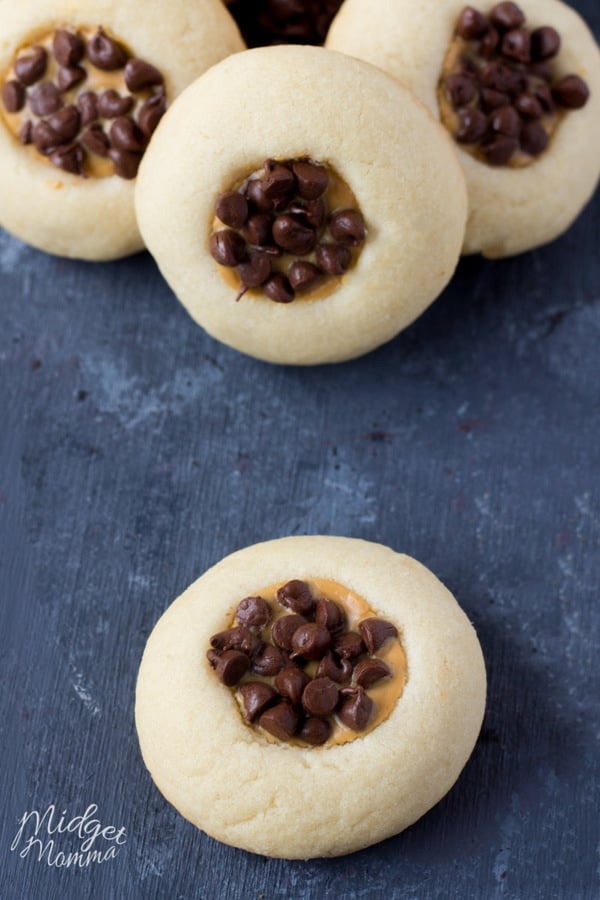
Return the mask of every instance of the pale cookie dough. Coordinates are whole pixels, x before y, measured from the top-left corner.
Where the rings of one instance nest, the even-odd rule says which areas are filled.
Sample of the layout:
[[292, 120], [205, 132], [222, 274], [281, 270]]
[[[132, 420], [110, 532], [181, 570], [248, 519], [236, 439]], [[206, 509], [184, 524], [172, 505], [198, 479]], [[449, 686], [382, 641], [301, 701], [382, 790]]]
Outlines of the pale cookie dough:
[[[421, 564], [384, 546], [349, 538], [311, 536], [286, 538], [255, 545], [227, 557], [203, 575], [164, 613], [148, 640], [140, 668], [136, 698], [136, 722], [143, 758], [158, 788], [185, 818], [216, 839], [252, 852], [284, 858], [303, 858], [342, 855], [370, 845], [405, 829], [439, 801], [454, 784], [473, 749], [482, 722], [486, 690], [485, 662], [474, 630], [448, 590]], [[335, 580], [363, 597], [377, 615], [397, 626], [408, 666], [404, 690], [388, 718], [370, 732], [344, 744], [310, 747], [272, 742], [244, 723], [233, 693], [215, 677], [205, 655], [211, 636], [229, 627], [241, 598], [254, 594], [266, 585], [287, 582], [290, 578]]]
[[[395, 336], [433, 301], [453, 275], [463, 239], [466, 214], [466, 196], [463, 177], [447, 132], [409, 92], [383, 72], [360, 61], [318, 48], [285, 46], [256, 49], [231, 57], [214, 67], [183, 93], [165, 116], [140, 167], [135, 202], [142, 235], [167, 281], [193, 318], [214, 337], [247, 354], [275, 363], [310, 364], [341, 361], [363, 354]], [[236, 303], [236, 291], [224, 279], [208, 249], [216, 198], [261, 168], [265, 159], [286, 160], [305, 157], [331, 166], [348, 185], [366, 222], [367, 236], [356, 265], [341, 278], [340, 286], [329, 296], [283, 304], [249, 293]]]
[[[455, 145], [467, 180], [469, 196], [469, 216], [463, 253], [481, 252], [487, 257], [505, 257], [525, 251], [553, 240], [569, 227], [593, 194], [600, 174], [600, 52], [587, 26], [574, 10], [556, 0], [518, 0], [529, 28], [553, 26], [562, 38], [560, 54], [551, 63], [558, 75], [577, 74], [587, 82], [591, 95], [585, 108], [567, 113], [551, 140], [550, 147], [532, 164], [522, 169], [490, 167]], [[460, 13], [467, 3], [463, 0], [378, 0], [346, 0], [330, 29], [326, 45], [378, 65], [408, 85], [439, 119], [437, 88], [444, 59]], [[472, 3], [473, 7], [487, 14], [494, 4], [488, 1], [484, 4]]]
[[[18, 3], [2, 3], [0, 10], [0, 77], [3, 82], [14, 61], [16, 51], [32, 45], [57, 28], [96, 30], [100, 25], [133, 54], [157, 67], [164, 76], [168, 104], [195, 78], [220, 59], [244, 48], [240, 36], [220, 0], [155, 0], [148, 10], [133, 0], [102, 0], [96, 3], [61, 0], [22, 0]], [[5, 115], [0, 115], [0, 225], [24, 241], [53, 254], [92, 260], [103, 260], [120, 257], [142, 249], [143, 243], [138, 230], [134, 208], [134, 182], [117, 177], [83, 178], [58, 169], [20, 143], [8, 128]]]

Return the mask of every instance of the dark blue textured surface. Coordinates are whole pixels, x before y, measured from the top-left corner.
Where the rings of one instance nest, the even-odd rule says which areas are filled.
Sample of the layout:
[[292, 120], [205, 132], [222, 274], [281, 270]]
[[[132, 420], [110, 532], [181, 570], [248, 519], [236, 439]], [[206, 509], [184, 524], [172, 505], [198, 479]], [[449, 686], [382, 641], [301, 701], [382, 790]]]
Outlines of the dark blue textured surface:
[[[569, 232], [551, 246], [503, 263], [467, 258], [442, 298], [404, 335], [363, 359], [332, 368], [286, 369], [263, 365], [222, 347], [196, 328], [174, 300], [148, 255], [97, 267], [49, 258], [0, 233], [0, 351], [2, 411], [0, 489], [0, 673], [2, 688], [0, 727], [0, 897], [5, 898], [341, 898], [597, 898], [599, 891], [599, 737], [600, 423], [600, 196]], [[137, 667], [146, 638], [163, 608], [209, 565], [240, 546], [289, 533], [345, 534], [380, 541], [419, 558], [453, 590], [479, 630], [489, 671], [489, 706], [480, 742], [457, 786], [431, 813], [402, 835], [346, 859], [292, 863], [259, 858], [220, 845], [194, 830], [161, 799], [142, 766], [133, 725], [133, 695]], [[83, 870], [57, 869], [9, 850], [23, 812], [53, 803], [73, 817], [96, 803], [102, 824], [127, 828], [127, 841], [115, 859]], [[600, 14], [595, 0], [575, 4], [599, 34]]]

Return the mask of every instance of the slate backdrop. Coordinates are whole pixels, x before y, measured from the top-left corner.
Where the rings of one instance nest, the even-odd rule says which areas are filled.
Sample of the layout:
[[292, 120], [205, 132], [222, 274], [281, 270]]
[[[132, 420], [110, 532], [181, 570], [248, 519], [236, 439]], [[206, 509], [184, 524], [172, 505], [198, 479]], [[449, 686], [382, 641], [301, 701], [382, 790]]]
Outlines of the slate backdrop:
[[[24, 898], [220, 898], [590, 898], [599, 896], [599, 735], [600, 422], [600, 195], [569, 232], [552, 246], [496, 264], [475, 257], [463, 261], [450, 288], [417, 323], [393, 342], [362, 359], [332, 368], [275, 368], [241, 356], [208, 338], [179, 307], [147, 254], [104, 266], [51, 259], [0, 233], [1, 533], [0, 898]], [[383, 542], [422, 560], [454, 591], [479, 631], [489, 671], [489, 705], [480, 741], [455, 789], [407, 833], [350, 857], [331, 861], [287, 862], [256, 857], [218, 844], [188, 825], [159, 795], [142, 765], [133, 724], [134, 683], [145, 640], [163, 609], [208, 566], [236, 548], [271, 537], [301, 533], [345, 534]], [[10, 851], [23, 813], [53, 805], [70, 820], [95, 803], [101, 824], [127, 829], [117, 857], [86, 869], [54, 868], [20, 853], [27, 835]], [[595, 0], [574, 4], [600, 34], [600, 10]], [[55, 849], [76, 849], [65, 836]]]

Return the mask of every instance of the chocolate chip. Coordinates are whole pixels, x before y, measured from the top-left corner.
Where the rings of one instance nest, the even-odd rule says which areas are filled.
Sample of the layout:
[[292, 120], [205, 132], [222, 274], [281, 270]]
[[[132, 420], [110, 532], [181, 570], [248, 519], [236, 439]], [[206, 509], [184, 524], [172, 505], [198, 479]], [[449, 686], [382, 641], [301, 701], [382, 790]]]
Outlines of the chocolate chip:
[[294, 634], [297, 629], [306, 623], [306, 619], [299, 615], [285, 615], [276, 620], [273, 624], [272, 629], [272, 637], [273, 641], [276, 645], [284, 650], [288, 651], [292, 651], [292, 639]]
[[163, 83], [164, 79], [160, 71], [149, 63], [141, 59], [133, 58], [128, 61], [125, 67], [124, 74], [124, 80], [129, 90], [134, 92]]
[[244, 288], [256, 288], [263, 284], [269, 277], [271, 273], [271, 263], [267, 255], [263, 253], [250, 253], [247, 262], [241, 264], [236, 268], [241, 282]]
[[61, 145], [51, 152], [49, 156], [50, 163], [63, 170], [76, 175], [84, 175], [83, 166], [85, 158], [85, 153], [79, 143], [75, 142], [67, 145]]
[[520, 145], [522, 150], [526, 153], [532, 156], [538, 156], [547, 148], [549, 141], [548, 135], [544, 127], [538, 122], [528, 122], [523, 125], [520, 136]]
[[304, 226], [290, 215], [282, 214], [277, 217], [274, 222], [272, 228], [273, 239], [278, 246], [290, 253], [301, 255], [305, 255], [311, 252], [315, 247], [317, 240], [317, 235], [314, 229]]
[[262, 190], [266, 198], [273, 202], [280, 202], [289, 198], [295, 188], [295, 178], [292, 172], [286, 167], [272, 160], [267, 160], [264, 165], [265, 175], [262, 181]]
[[142, 153], [146, 145], [146, 139], [140, 128], [131, 117], [123, 116], [119, 116], [112, 123], [109, 134], [112, 145], [119, 149], [137, 153]]
[[297, 737], [301, 740], [311, 745], [316, 746], [324, 744], [330, 737], [333, 729], [331, 723], [326, 719], [314, 717], [309, 717], [304, 722], [298, 732]]
[[463, 55], [460, 59], [460, 73], [472, 78], [478, 79], [479, 69], [474, 59], [467, 55]]
[[305, 688], [302, 695], [302, 706], [307, 713], [312, 716], [326, 716], [331, 714], [335, 710], [338, 700], [338, 689], [333, 681], [327, 677], [318, 677], [311, 681]]
[[515, 100], [515, 107], [520, 114], [525, 117], [531, 119], [537, 119], [542, 117], [544, 111], [540, 102], [535, 96], [528, 94], [522, 94]]
[[355, 632], [348, 632], [338, 637], [334, 636], [333, 641], [333, 650], [342, 660], [346, 659], [351, 660], [357, 658], [366, 650], [361, 636]]
[[264, 644], [253, 657], [252, 662], [252, 671], [257, 674], [263, 676], [273, 676], [280, 672], [286, 665], [287, 659], [279, 649], [269, 644]]
[[500, 41], [500, 36], [496, 28], [490, 27], [487, 32], [483, 36], [479, 45], [479, 50], [482, 57], [486, 59], [489, 59], [494, 56], [499, 45]]
[[500, 136], [483, 146], [483, 152], [487, 161], [492, 165], [506, 165], [510, 160], [518, 148], [518, 143], [516, 139], [508, 136]]
[[80, 66], [72, 66], [70, 67], [59, 67], [57, 74], [57, 82], [58, 86], [63, 93], [67, 91], [84, 81], [87, 76], [87, 72], [86, 69]]
[[124, 179], [131, 180], [136, 177], [143, 154], [123, 150], [119, 148], [110, 147], [109, 152], [109, 156], [113, 162], [116, 174]]
[[345, 627], [345, 616], [344, 612], [338, 604], [327, 598], [321, 597], [316, 601], [315, 618], [315, 622], [325, 628], [333, 634], [342, 631]]
[[320, 661], [315, 672], [316, 677], [327, 677], [338, 684], [346, 684], [351, 680], [353, 669], [352, 663], [347, 659], [338, 660], [336, 656], [330, 650]]
[[17, 59], [14, 65], [15, 74], [20, 82], [26, 86], [30, 86], [37, 82], [45, 74], [47, 67], [47, 52], [42, 46], [34, 46], [32, 50]]
[[240, 193], [236, 191], [226, 191], [219, 195], [215, 203], [215, 212], [217, 217], [226, 225], [232, 228], [237, 229], [241, 229], [248, 217], [248, 204], [246, 198]]
[[43, 155], [49, 155], [60, 143], [58, 136], [46, 121], [42, 120], [37, 123], [33, 128], [31, 133], [32, 139], [37, 151]]
[[77, 65], [81, 60], [85, 53], [85, 45], [83, 40], [79, 34], [73, 33], [63, 29], [59, 29], [55, 31], [53, 39], [53, 52], [56, 59], [61, 67], [72, 67]]
[[493, 61], [486, 65], [481, 74], [482, 85], [497, 91], [510, 93], [516, 87], [520, 80], [519, 76], [506, 64], [500, 61]]
[[534, 61], [543, 61], [551, 58], [557, 55], [559, 51], [561, 42], [560, 36], [556, 30], [549, 26], [544, 26], [534, 30], [531, 34], [531, 56]]
[[357, 210], [351, 209], [336, 210], [330, 217], [329, 222], [329, 230], [332, 237], [335, 241], [346, 246], [358, 247], [364, 240], [366, 233], [363, 217]]
[[349, 268], [352, 258], [350, 249], [346, 246], [334, 243], [325, 243], [318, 244], [316, 251], [316, 260], [321, 269], [332, 275], [341, 275]]
[[469, 108], [459, 111], [459, 127], [456, 136], [457, 141], [464, 143], [477, 143], [485, 135], [487, 128], [487, 118], [483, 112], [475, 108]]
[[398, 631], [396, 627], [388, 621], [374, 617], [370, 617], [362, 620], [359, 624], [359, 631], [364, 642], [367, 648], [368, 653], [372, 655], [378, 651], [388, 639], [398, 637]]
[[264, 212], [258, 212], [249, 216], [242, 230], [242, 234], [249, 243], [254, 246], [263, 246], [269, 244], [272, 240], [271, 230], [274, 219], [270, 213]]
[[285, 741], [293, 737], [299, 723], [299, 716], [292, 706], [287, 702], [282, 702], [267, 710], [260, 716], [259, 723], [261, 727], [280, 740]]
[[47, 121], [50, 126], [58, 135], [60, 144], [65, 143], [70, 141], [78, 134], [80, 126], [80, 113], [74, 105], [69, 105], [48, 117]]
[[122, 97], [115, 89], [109, 89], [98, 95], [97, 104], [98, 115], [103, 118], [110, 119], [126, 115], [132, 108], [134, 104], [134, 98], [128, 95]]
[[314, 228], [320, 228], [325, 221], [326, 215], [326, 208], [325, 203], [321, 197], [315, 200], [303, 202], [294, 202], [288, 207], [288, 212], [296, 216], [298, 220], [305, 224]]
[[357, 688], [349, 689], [343, 689], [342, 693], [344, 698], [338, 711], [338, 715], [340, 719], [346, 726], [355, 731], [363, 731], [368, 725], [374, 708], [374, 704], [372, 700], [366, 693], [363, 687], [359, 686]]
[[292, 579], [277, 590], [276, 597], [279, 604], [285, 608], [293, 610], [293, 612], [301, 616], [311, 616], [314, 608], [314, 601], [311, 589], [307, 582], [297, 579]]
[[556, 109], [550, 88], [546, 85], [542, 85], [535, 89], [534, 94], [542, 106], [545, 112], [551, 113]]
[[250, 654], [255, 644], [255, 639], [251, 632], [246, 628], [242, 626], [238, 626], [227, 629], [212, 636], [210, 640], [211, 646], [217, 650], [223, 651], [233, 649], [238, 650], [246, 654]]
[[[272, 257], [276, 257], [281, 256], [283, 252], [281, 248], [277, 246], [273, 243], [274, 244], [263, 244], [256, 248], [259, 251]], [[288, 284], [288, 291], [290, 286]]]
[[484, 88], [481, 93], [482, 105], [485, 110], [490, 111], [506, 105], [510, 102], [510, 98], [508, 94], [493, 90], [494, 89]]
[[84, 132], [81, 138], [81, 142], [86, 149], [93, 154], [102, 157], [107, 157], [109, 152], [110, 142], [100, 123], [95, 123], [90, 126]]
[[81, 123], [83, 127], [95, 121], [98, 117], [97, 95], [92, 91], [84, 91], [77, 96], [76, 104], [81, 114]]
[[247, 682], [239, 687], [240, 695], [241, 695], [244, 714], [246, 721], [251, 722], [265, 710], [267, 706], [277, 698], [277, 692], [269, 685], [263, 682], [255, 682]]
[[306, 291], [311, 289], [323, 277], [323, 273], [318, 267], [307, 261], [299, 260], [295, 260], [290, 266], [287, 273], [290, 284], [295, 291]]
[[159, 92], [154, 94], [143, 103], [138, 114], [138, 123], [144, 134], [149, 138], [154, 132], [166, 110], [166, 98], [164, 94]]
[[246, 186], [245, 193], [246, 197], [259, 211], [268, 212], [273, 209], [273, 202], [265, 193], [262, 179], [257, 178], [249, 180]]
[[309, 684], [310, 680], [309, 676], [302, 670], [295, 666], [288, 666], [278, 673], [275, 678], [275, 687], [283, 697], [287, 698], [294, 704], [300, 703], [304, 689]]
[[8, 113], [13, 113], [18, 112], [24, 107], [26, 98], [26, 93], [22, 84], [16, 80], [10, 80], [2, 86], [2, 99], [4, 107]]
[[473, 7], [467, 6], [462, 11], [457, 24], [457, 33], [466, 40], [477, 38], [484, 34], [487, 29], [487, 21], [485, 16]]
[[590, 94], [587, 84], [578, 75], [567, 75], [552, 87], [552, 94], [556, 103], [567, 109], [580, 109], [586, 104]]
[[24, 145], [28, 145], [32, 142], [32, 138], [33, 126], [31, 120], [26, 120], [22, 125], [19, 131], [18, 136], [20, 143]]
[[511, 106], [505, 106], [496, 111], [490, 118], [490, 127], [494, 132], [511, 137], [517, 137], [521, 128], [521, 120], [515, 108]]
[[292, 647], [293, 655], [302, 657], [308, 660], [319, 660], [325, 655], [331, 644], [331, 636], [327, 629], [315, 623], [308, 623], [296, 629], [292, 637]]
[[216, 659], [214, 667], [217, 676], [223, 684], [229, 687], [235, 686], [246, 673], [250, 664], [249, 658], [243, 653], [237, 650], [226, 650]]
[[326, 191], [329, 181], [329, 175], [326, 167], [318, 164], [300, 160], [295, 160], [292, 165], [293, 172], [296, 177], [298, 195], [304, 199], [309, 200], [314, 200], [320, 197]]
[[113, 71], [124, 67], [128, 58], [127, 52], [114, 40], [109, 37], [101, 27], [100, 27], [88, 42], [87, 47], [87, 51], [91, 62], [98, 68], [105, 71]]
[[244, 626], [262, 628], [269, 622], [271, 615], [271, 610], [267, 601], [263, 598], [259, 596], [248, 596], [239, 603], [236, 612], [236, 617], [239, 623]]
[[51, 82], [43, 82], [33, 90], [29, 96], [29, 102], [32, 112], [36, 115], [41, 116], [45, 116], [55, 112], [62, 107], [63, 101], [58, 87]]
[[384, 678], [391, 677], [392, 673], [390, 668], [383, 660], [377, 659], [362, 659], [356, 666], [354, 672], [356, 684], [360, 685], [366, 690], [370, 687]]
[[525, 17], [521, 9], [514, 2], [502, 2], [497, 4], [491, 9], [490, 16], [491, 22], [498, 28], [505, 30], [513, 29], [522, 25], [525, 21]]
[[210, 236], [209, 243], [210, 252], [216, 262], [224, 266], [233, 267], [237, 265], [243, 261], [246, 255], [246, 245], [244, 239], [235, 231], [226, 229], [217, 231]]
[[501, 46], [501, 51], [504, 56], [512, 60], [525, 63], [530, 61], [531, 55], [531, 40], [529, 31], [525, 28], [514, 28], [506, 33], [503, 38]]
[[213, 649], [209, 649], [206, 654], [208, 660], [211, 667], [215, 670], [219, 659], [220, 659], [221, 653]]
[[475, 98], [477, 91], [477, 86], [474, 78], [464, 74], [458, 73], [453, 73], [446, 77], [446, 86], [452, 104], [455, 109], [467, 105]]

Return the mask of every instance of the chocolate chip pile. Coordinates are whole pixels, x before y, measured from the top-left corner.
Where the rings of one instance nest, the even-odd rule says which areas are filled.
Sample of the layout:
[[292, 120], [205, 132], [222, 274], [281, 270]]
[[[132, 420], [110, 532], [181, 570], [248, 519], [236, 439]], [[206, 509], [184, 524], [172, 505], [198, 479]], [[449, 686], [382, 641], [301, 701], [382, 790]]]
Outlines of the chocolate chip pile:
[[450, 70], [444, 74], [440, 85], [458, 118], [452, 123], [446, 122], [458, 142], [471, 146], [476, 154], [492, 166], [527, 164], [540, 155], [547, 147], [560, 110], [575, 110], [584, 106], [589, 96], [588, 86], [579, 76], [571, 74], [555, 80], [550, 62], [560, 51], [560, 36], [554, 28], [546, 25], [531, 31], [525, 26], [525, 15], [514, 2], [502, 2], [494, 5], [488, 16], [470, 6], [463, 8], [456, 27], [456, 37], [465, 43]]
[[342, 4], [343, 0], [236, 0], [227, 7], [235, 20], [248, 47], [256, 47], [277, 44], [323, 44], [331, 22]]
[[280, 162], [270, 159], [264, 162], [262, 173], [248, 178], [239, 189], [225, 192], [218, 196], [215, 205], [215, 216], [229, 228], [212, 231], [209, 244], [212, 256], [219, 264], [236, 270], [241, 288], [237, 300], [250, 288], [260, 288], [273, 301], [285, 304], [293, 301], [297, 293], [311, 291], [328, 276], [340, 276], [350, 268], [366, 235], [363, 217], [356, 208], [329, 208], [328, 187], [339, 180], [326, 165], [307, 159], [297, 159]]
[[[89, 156], [112, 160], [114, 174], [126, 179], [134, 178], [149, 140], [166, 108], [166, 100], [163, 75], [148, 62], [131, 56], [125, 48], [100, 28], [87, 39], [80, 33], [63, 29], [54, 31], [47, 48], [39, 44], [20, 52], [14, 64], [14, 75], [2, 85], [3, 108], [10, 114], [22, 114], [18, 135], [21, 144], [31, 145], [56, 167], [77, 175], [87, 175], [86, 162]], [[121, 93], [113, 87], [98, 91], [84, 88], [94, 69], [104, 73], [120, 73], [125, 91]]]
[[375, 655], [387, 641], [398, 637], [398, 630], [390, 622], [374, 617], [362, 619], [358, 626], [358, 632], [347, 630], [346, 615], [340, 605], [324, 597], [315, 598], [309, 585], [303, 581], [293, 579], [277, 590], [277, 603], [290, 612], [275, 618], [269, 601], [259, 596], [245, 597], [236, 608], [237, 625], [212, 636], [207, 656], [210, 664], [223, 684], [235, 688], [245, 721], [259, 726], [281, 741], [296, 740], [313, 745], [322, 745], [332, 736], [335, 717], [345, 726], [355, 732], [365, 731], [372, 719], [375, 705], [368, 693], [369, 688], [394, 674], [386, 662]]

